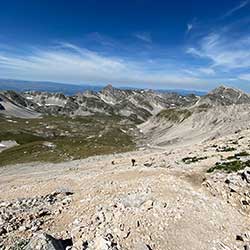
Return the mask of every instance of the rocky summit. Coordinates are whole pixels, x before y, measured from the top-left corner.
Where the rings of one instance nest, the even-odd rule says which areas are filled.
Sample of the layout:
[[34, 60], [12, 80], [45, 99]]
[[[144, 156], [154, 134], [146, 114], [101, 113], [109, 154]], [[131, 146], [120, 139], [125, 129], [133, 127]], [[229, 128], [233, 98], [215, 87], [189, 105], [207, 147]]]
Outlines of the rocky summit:
[[249, 191], [250, 185], [250, 96], [242, 91], [222, 86], [203, 96], [190, 95], [184, 96], [174, 93], [160, 93], [149, 90], [130, 90], [118, 89], [109, 85], [98, 92], [88, 91], [71, 96], [67, 96], [59, 93], [1, 91], [0, 133], [0, 249], [7, 250], [132, 250], [177, 250], [181, 249], [196, 250], [250, 250], [250, 195]]

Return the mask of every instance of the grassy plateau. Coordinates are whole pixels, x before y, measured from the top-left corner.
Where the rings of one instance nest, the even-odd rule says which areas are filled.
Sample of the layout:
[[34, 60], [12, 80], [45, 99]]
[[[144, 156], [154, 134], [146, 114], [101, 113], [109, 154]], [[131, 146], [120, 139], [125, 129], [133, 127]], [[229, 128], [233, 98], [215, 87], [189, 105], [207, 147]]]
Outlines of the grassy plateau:
[[7, 118], [0, 116], [0, 142], [6, 140], [15, 140], [19, 145], [5, 150], [0, 153], [0, 166], [11, 164], [33, 162], [33, 161], [46, 162], [57, 162], [85, 158], [90, 156], [129, 151], [135, 149], [135, 144], [132, 138], [131, 132], [133, 125], [125, 123], [121, 117], [115, 116], [96, 115], [92, 116], [82, 117], [46, 116], [41, 118], [33, 119]]

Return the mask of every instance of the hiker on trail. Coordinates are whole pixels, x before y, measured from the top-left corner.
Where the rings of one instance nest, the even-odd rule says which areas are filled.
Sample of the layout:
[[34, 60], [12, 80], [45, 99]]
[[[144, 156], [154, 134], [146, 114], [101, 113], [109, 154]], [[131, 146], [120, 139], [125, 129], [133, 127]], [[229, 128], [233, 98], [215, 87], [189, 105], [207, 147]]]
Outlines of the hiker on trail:
[[135, 165], [136, 160], [135, 159], [131, 159], [132, 165], [132, 166], [136, 166]]

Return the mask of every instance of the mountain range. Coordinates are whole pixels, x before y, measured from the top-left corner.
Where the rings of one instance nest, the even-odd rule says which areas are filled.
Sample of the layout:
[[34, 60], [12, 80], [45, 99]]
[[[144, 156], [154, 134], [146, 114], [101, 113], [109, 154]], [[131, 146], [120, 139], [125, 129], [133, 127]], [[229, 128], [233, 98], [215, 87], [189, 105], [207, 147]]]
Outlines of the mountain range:
[[54, 93], [34, 91], [18, 92], [10, 90], [0, 92], [0, 114], [7, 116], [23, 118], [35, 118], [47, 115], [73, 117], [84, 117], [100, 115], [111, 117], [121, 117], [125, 122], [129, 123], [136, 124], [140, 130], [144, 138], [144, 144], [163, 146], [180, 143], [190, 142], [194, 140], [201, 141], [206, 139], [220, 136], [222, 134], [229, 133], [248, 126], [250, 114], [250, 96], [242, 91], [224, 86], [220, 86], [203, 96], [198, 96], [194, 94], [190, 94], [185, 96], [177, 93], [161, 92], [150, 90], [132, 90], [115, 88], [111, 85], [108, 85], [99, 91], [91, 91], [89, 90], [69, 96], [61, 93]]
[[[68, 96], [61, 93], [54, 93], [34, 91], [18, 92], [11, 90], [0, 92], [2, 110], [1, 112], [9, 115], [29, 117], [31, 115], [37, 116], [38, 113], [43, 114], [77, 116], [84, 116], [99, 113], [109, 115], [118, 115], [126, 117], [133, 120], [143, 121], [147, 120], [150, 116], [154, 115], [163, 110], [161, 109], [188, 106], [192, 105], [200, 99], [195, 94], [192, 94], [185, 96], [175, 93], [168, 93], [157, 92], [150, 90], [131, 90], [114, 88], [112, 85], [108, 85], [99, 91], [92, 91], [88, 90], [71, 96]], [[23, 114], [19, 113], [20, 109], [23, 109]]]
[[[31, 91], [37, 91], [55, 93], [62, 93], [66, 95], [73, 95], [79, 92], [83, 92], [87, 90], [94, 91], [99, 91], [105, 86], [101, 85], [92, 85], [82, 84], [80, 85], [63, 83], [38, 81], [27, 81], [23, 80], [5, 79], [0, 79], [0, 91], [8, 90], [12, 90], [20, 92]], [[158, 89], [157, 92], [173, 92], [178, 93], [182, 95], [187, 95], [192, 93], [199, 96], [205, 95], [208, 92], [202, 91], [193, 90], [179, 89]], [[139, 89], [137, 88], [128, 87], [124, 86], [126, 87], [118, 87], [121, 89]]]

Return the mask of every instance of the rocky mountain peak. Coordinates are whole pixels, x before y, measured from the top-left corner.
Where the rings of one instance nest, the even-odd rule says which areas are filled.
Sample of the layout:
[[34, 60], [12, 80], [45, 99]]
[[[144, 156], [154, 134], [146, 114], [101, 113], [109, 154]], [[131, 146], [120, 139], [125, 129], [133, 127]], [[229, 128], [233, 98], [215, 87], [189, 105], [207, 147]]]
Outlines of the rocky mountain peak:
[[113, 87], [111, 83], [110, 83], [104, 88], [109, 89], [113, 89]]
[[102, 94], [106, 96], [111, 96], [115, 98], [118, 97], [120, 97], [121, 93], [125, 92], [124, 91], [120, 89], [116, 88], [115, 88], [110, 84], [109, 84], [103, 88], [100, 92]]
[[220, 104], [221, 105], [226, 105], [239, 104], [250, 103], [250, 96], [242, 91], [238, 89], [235, 89], [231, 87], [227, 87], [223, 85], [222, 85], [218, 87], [209, 92], [208, 94], [201, 98], [201, 101], [204, 103], [208, 103], [214, 105]]
[[214, 89], [207, 94], [219, 94], [228, 93], [230, 94], [235, 93], [239, 93], [237, 94], [242, 93], [240, 94], [244, 93], [244, 92], [238, 89], [232, 88], [233, 87], [228, 87], [224, 85], [220, 85], [220, 86]]
[[113, 88], [112, 84], [109, 84], [105, 86], [102, 90], [102, 92], [110, 92], [114, 91], [114, 86]]
[[118, 88], [114, 88], [111, 84], [109, 84], [100, 91], [100, 93], [99, 93], [103, 100], [105, 100], [105, 102], [111, 103], [113, 104], [122, 102], [122, 101], [130, 95], [131, 95], [131, 91], [129, 90], [123, 90]]

